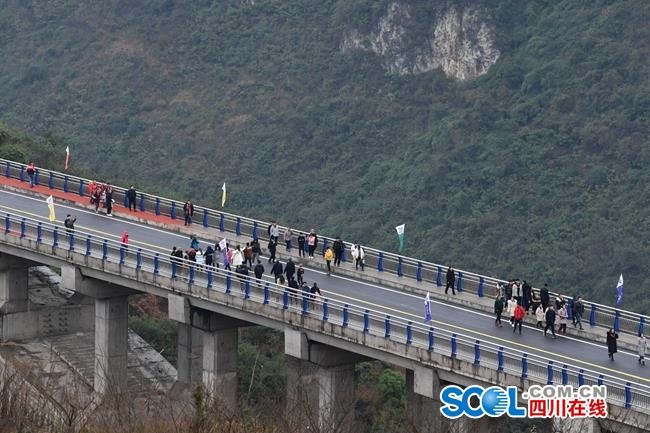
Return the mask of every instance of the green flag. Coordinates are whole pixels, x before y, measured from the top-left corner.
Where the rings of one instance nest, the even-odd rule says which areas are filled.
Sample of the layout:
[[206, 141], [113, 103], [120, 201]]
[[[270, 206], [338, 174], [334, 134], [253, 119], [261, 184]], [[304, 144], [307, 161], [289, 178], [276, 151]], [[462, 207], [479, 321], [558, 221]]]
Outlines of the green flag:
[[398, 235], [399, 243], [399, 250], [397, 250], [401, 253], [403, 251], [404, 247], [404, 236], [405, 224], [400, 224], [402, 225], [396, 226], [396, 230]]

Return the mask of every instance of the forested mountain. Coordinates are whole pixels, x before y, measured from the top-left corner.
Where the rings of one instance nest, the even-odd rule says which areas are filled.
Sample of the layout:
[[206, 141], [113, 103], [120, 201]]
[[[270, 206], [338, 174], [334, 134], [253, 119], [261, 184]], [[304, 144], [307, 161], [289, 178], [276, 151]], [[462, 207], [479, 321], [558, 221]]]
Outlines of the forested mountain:
[[[648, 137], [650, 105], [650, 2], [643, 0], [400, 0], [250, 0], [42, 1], [6, 0], [0, 10], [0, 121], [41, 137], [54, 154], [71, 145], [75, 170], [81, 165], [109, 181], [216, 207], [224, 180], [229, 190], [228, 211], [308, 229], [394, 251], [398, 243], [394, 226], [406, 223], [406, 254], [504, 278], [519, 277], [573, 294], [579, 291], [611, 305], [619, 272], [626, 278], [624, 308], [650, 312], [650, 301], [642, 294], [650, 285], [648, 203], [650, 188], [650, 145]], [[35, 155], [5, 141], [1, 155], [53, 165], [50, 155]]]

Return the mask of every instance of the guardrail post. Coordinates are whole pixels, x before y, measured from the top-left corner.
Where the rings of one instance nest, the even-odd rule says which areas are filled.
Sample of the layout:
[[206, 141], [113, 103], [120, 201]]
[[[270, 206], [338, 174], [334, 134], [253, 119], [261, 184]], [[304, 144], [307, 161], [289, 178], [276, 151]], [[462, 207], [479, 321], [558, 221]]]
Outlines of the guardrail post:
[[239, 217], [237, 217], [236, 222], [235, 231], [237, 236], [240, 236], [241, 234], [241, 218]]
[[74, 251], [75, 245], [75, 237], [73, 233], [71, 233], [68, 235], [69, 245], [69, 251]]
[[102, 248], [102, 260], [106, 260], [108, 256], [108, 240], [104, 239], [103, 241]]
[[68, 176], [64, 176], [63, 190], [66, 194], [68, 192], [69, 186], [69, 180]]
[[563, 385], [567, 385], [568, 383], [568, 368], [566, 364], [564, 364], [562, 368], [562, 383]]
[[129, 208], [128, 194], [127, 196], [126, 192], [123, 197], [123, 205], [125, 208]]
[[176, 205], [174, 201], [172, 201], [171, 204], [170, 213], [170, 217], [172, 220], [176, 219]]
[[86, 251], [85, 255], [88, 256], [92, 255], [91, 254], [92, 244], [92, 237], [91, 235], [87, 235], [86, 240]]
[[213, 275], [212, 271], [209, 266], [207, 270], [207, 289], [211, 289], [213, 286]]
[[285, 310], [289, 308], [289, 294], [287, 290], [285, 289], [283, 293], [283, 309], [285, 309]]
[[571, 298], [570, 297], [567, 301], [567, 318], [569, 321], [573, 321], [573, 299]]
[[10, 214], [6, 214], [5, 219], [5, 234], [8, 234], [10, 231], [11, 223], [10, 218]]
[[363, 321], [363, 333], [368, 333], [369, 331], [369, 310], [366, 309], [364, 312]]
[[619, 328], [620, 324], [619, 325], [620, 319], [620, 314], [619, 310], [616, 310], [615, 313], [614, 323], [613, 328], [614, 326], [614, 330], [617, 334], [619, 332]]
[[404, 276], [403, 275], [402, 268], [402, 256], [398, 257], [397, 271], [397, 275], [400, 277]]
[[639, 327], [638, 326], [638, 331], [637, 335], [642, 335], [644, 332], [644, 317], [642, 316], [640, 316]]
[[596, 307], [593, 303], [591, 306], [590, 318], [589, 321], [590, 322], [590, 326], [595, 326], [596, 324]]
[[11, 170], [10, 162], [8, 160], [6, 163], [5, 176], [8, 178], [10, 178]]
[[504, 371], [504, 351], [503, 347], [499, 347], [498, 349], [497, 358], [497, 371], [502, 372]]
[[322, 320], [325, 322], [327, 322], [329, 318], [329, 310], [328, 299], [325, 299], [323, 303], [323, 316]]
[[385, 319], [385, 338], [389, 339], [390, 338], [391, 330], [390, 317], [388, 314]]
[[154, 266], [154, 274], [158, 274], [159, 272], [159, 255], [160, 254], [156, 253], [153, 260]]
[[219, 228], [219, 230], [223, 232], [224, 230], [225, 232], [225, 226], [224, 215], [222, 212], [220, 215]]
[[452, 358], [456, 358], [457, 356], [457, 336], [456, 334], [452, 334], [451, 339], [451, 356]]
[[139, 207], [141, 212], [144, 212], [145, 210], [145, 195], [142, 193], [140, 193]]
[[549, 385], [553, 385], [553, 378], [554, 380], [553, 374], [554, 376], [553, 367], [553, 361], [549, 361], [547, 367], [547, 384]]
[[263, 300], [264, 305], [268, 305], [270, 301], [270, 295], [269, 282], [266, 282], [266, 283], [263, 290], [264, 290], [264, 302]]
[[383, 254], [384, 253], [380, 252], [379, 253], [377, 264], [377, 268], [378, 272], [383, 272]]
[[327, 239], [323, 239], [322, 252], [323, 257], [325, 253], [326, 252], [328, 243]]
[[34, 183], [37, 187], [39, 185], [40, 171], [39, 169], [36, 169], [34, 175]]
[[[232, 293], [231, 292], [231, 283], [232, 285], [231, 277], [232, 276], [228, 275], [226, 277], [226, 289], [225, 293], [228, 294]], [[286, 294], [286, 291], [285, 292]]]
[[431, 352], [433, 351], [434, 347], [434, 331], [433, 327], [430, 327], [428, 333], [428, 351]]
[[422, 280], [422, 263], [420, 262], [418, 262], [418, 266], [416, 274], [416, 280], [419, 282], [423, 281]]
[[142, 249], [140, 248], [139, 247], [136, 253], [136, 270], [140, 270], [142, 266]]
[[53, 229], [53, 245], [54, 247], [58, 247], [58, 227], [55, 226]]
[[208, 211], [209, 210], [205, 209], [203, 211], [203, 219], [202, 223], [204, 228], [208, 228]]
[[120, 246], [119, 255], [119, 264], [124, 266], [126, 254], [125, 248], [122, 246]]
[[26, 218], [22, 218], [21, 220], [20, 229], [20, 237], [21, 239], [25, 237], [26, 235]]
[[42, 224], [40, 221], [37, 225], [37, 244], [40, 244], [42, 241]]
[[597, 385], [602, 386], [604, 383], [604, 374], [603, 376], [602, 374], [598, 376]]
[[344, 264], [346, 261], [346, 250], [344, 246], [341, 256], [341, 260]]
[[436, 284], [438, 287], [442, 287], [442, 269], [439, 265], [437, 268]]
[[521, 361], [522, 371], [522, 378], [527, 378], [528, 376], [528, 365], [527, 354], [523, 354]]
[[171, 277], [172, 279], [176, 278], [177, 270], [177, 263], [174, 261], [172, 261], [171, 264]]
[[406, 331], [406, 343], [407, 345], [411, 345], [412, 343], [412, 323], [410, 320], [407, 324]]
[[484, 279], [481, 275], [481, 277], [479, 277], [479, 283], [477, 292], [479, 297], [481, 298], [484, 297]]
[[584, 370], [582, 369], [580, 369], [578, 375], [578, 385], [579, 387], [584, 385], [585, 384], [584, 377]]
[[253, 222], [252, 235], [252, 239], [254, 240], [258, 239], [258, 235], [257, 232], [258, 228], [257, 223], [256, 221]]
[[244, 299], [250, 299], [250, 295], [251, 287], [250, 282], [247, 278], [245, 282], [244, 292], [245, 294]]
[[480, 363], [480, 341], [478, 340], [477, 339], [474, 345], [474, 349], [475, 355], [474, 364], [479, 365]]
[[309, 304], [309, 295], [303, 294], [302, 297], [302, 314], [303, 316], [308, 314]]
[[20, 181], [23, 182], [24, 182], [25, 178], [25, 167], [23, 166], [21, 166], [19, 177]]
[[189, 278], [189, 284], [194, 284], [195, 278], [195, 265], [191, 263], [189, 266], [188, 272]]
[[631, 406], [632, 399], [631, 388], [631, 383], [627, 382], [625, 386], [625, 408], [630, 410]]
[[79, 184], [78, 195], [82, 197], [83, 197], [85, 193], [84, 192], [85, 188], [84, 187], [84, 180], [82, 179], [80, 179]]
[[463, 273], [459, 271], [458, 274], [457, 288], [458, 292], [463, 292]]
[[343, 311], [343, 318], [342, 325], [343, 327], [347, 327], [349, 322], [349, 306], [348, 304], [344, 304]]
[[53, 172], [50, 172], [49, 175], [48, 183], [48, 187], [49, 189], [53, 189], [54, 187], [54, 176]]

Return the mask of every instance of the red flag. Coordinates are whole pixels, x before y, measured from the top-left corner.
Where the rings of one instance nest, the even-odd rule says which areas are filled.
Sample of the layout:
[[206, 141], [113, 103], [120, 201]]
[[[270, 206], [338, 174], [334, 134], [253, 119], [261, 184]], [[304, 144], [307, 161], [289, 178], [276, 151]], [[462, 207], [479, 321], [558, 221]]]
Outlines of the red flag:
[[66, 146], [66, 155], [65, 160], [64, 169], [67, 170], [69, 166], [69, 157], [70, 155], [69, 146]]

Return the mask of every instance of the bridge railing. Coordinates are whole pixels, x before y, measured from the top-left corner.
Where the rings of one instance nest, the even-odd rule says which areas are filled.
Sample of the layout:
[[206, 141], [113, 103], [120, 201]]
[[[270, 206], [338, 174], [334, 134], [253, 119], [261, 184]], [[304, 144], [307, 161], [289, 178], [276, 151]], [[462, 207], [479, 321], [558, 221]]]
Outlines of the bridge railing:
[[[574, 366], [563, 354], [551, 359], [475, 338], [469, 335], [436, 328], [371, 309], [290, 289], [268, 281], [244, 276], [228, 270], [202, 266], [184, 260], [180, 262], [160, 252], [121, 243], [79, 231], [70, 232], [54, 224], [5, 214], [1, 242], [18, 245], [22, 248], [40, 251], [41, 246], [47, 246], [48, 254], [84, 266], [87, 257], [119, 264], [118, 274], [135, 279], [133, 271], [148, 273], [150, 281], [154, 281], [156, 275], [183, 281], [184, 290], [191, 294], [205, 296], [217, 302], [223, 302], [223, 295], [242, 298], [257, 305], [261, 304], [319, 319], [322, 324], [328, 323], [390, 341], [464, 361], [543, 384], [587, 385], [592, 384], [607, 384], [609, 404], [642, 411], [650, 410], [650, 386], [633, 382], [623, 372], [620, 377]], [[401, 348], [399, 356], [407, 356]]]
[[[390, 274], [404, 278], [404, 282], [418, 289], [416, 282], [433, 283], [437, 288], [444, 285], [447, 266], [400, 255], [364, 246], [365, 256], [365, 266]], [[204, 227], [216, 228], [225, 233], [233, 233], [239, 236], [248, 236], [266, 241], [269, 239], [267, 229], [271, 222], [248, 218], [217, 210], [202, 207], [195, 205], [194, 224], [200, 224]], [[643, 332], [649, 316], [582, 299], [586, 310], [582, 321], [592, 326], [613, 327], [616, 331], [637, 335]], [[36, 168], [36, 184], [90, 198], [87, 190], [90, 180], [41, 168]], [[458, 291], [474, 293], [478, 298], [494, 297], [496, 283], [506, 283], [505, 280], [456, 269], [456, 283]], [[174, 219], [183, 219], [183, 202], [140, 192], [137, 195], [136, 204], [139, 211], [147, 211]], [[26, 165], [5, 159], [0, 159], [0, 164], [4, 165], [5, 177], [27, 182]], [[127, 206], [126, 197], [127, 188], [113, 185], [113, 197], [118, 205]], [[319, 235], [318, 253], [323, 253], [328, 246], [333, 244], [335, 239]], [[352, 243], [344, 241], [345, 249], [343, 261], [351, 260], [349, 253]], [[568, 312], [570, 320], [572, 316], [571, 306], [574, 300], [566, 296], [569, 305]], [[280, 226], [280, 240], [285, 227]], [[552, 300], [559, 294], [551, 292]], [[294, 230], [294, 246], [296, 233], [300, 230]]]

